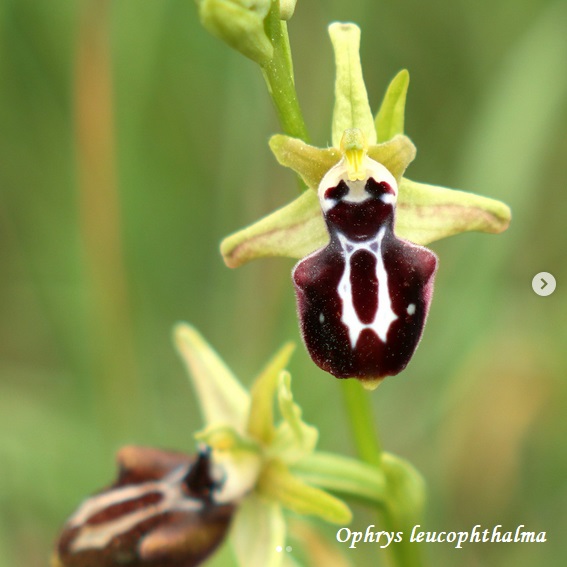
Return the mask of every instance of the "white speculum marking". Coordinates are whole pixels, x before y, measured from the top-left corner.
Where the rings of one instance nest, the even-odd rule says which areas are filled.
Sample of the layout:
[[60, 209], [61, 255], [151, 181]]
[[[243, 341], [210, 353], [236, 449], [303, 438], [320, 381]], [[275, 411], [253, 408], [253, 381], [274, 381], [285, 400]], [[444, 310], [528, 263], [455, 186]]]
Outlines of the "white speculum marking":
[[[384, 263], [382, 253], [382, 241], [386, 228], [382, 227], [375, 238], [362, 242], [353, 242], [339, 232], [338, 237], [345, 257], [345, 268], [337, 289], [338, 294], [342, 303], [342, 315], [341, 320], [348, 328], [352, 349], [356, 347], [359, 336], [364, 329], [371, 329], [383, 343], [387, 343], [387, 335], [392, 322], [398, 318], [393, 311], [388, 284], [388, 276]], [[366, 250], [376, 257], [376, 275], [378, 283], [378, 307], [372, 322], [368, 324], [362, 323], [354, 307], [351, 277], [351, 257], [359, 250]]]
[[197, 511], [203, 507], [203, 503], [196, 499], [190, 499], [182, 492], [181, 483], [188, 470], [187, 466], [181, 466], [159, 481], [151, 481], [140, 484], [118, 488], [90, 498], [84, 502], [69, 522], [70, 527], [75, 527], [80, 525], [96, 514], [112, 505], [116, 505], [157, 492], [162, 495], [162, 499], [158, 502], [130, 512], [108, 521], [100, 524], [82, 526], [77, 536], [71, 544], [70, 550], [75, 553], [88, 549], [97, 549], [104, 548], [115, 537], [128, 532], [137, 525], [155, 516], [168, 511]]

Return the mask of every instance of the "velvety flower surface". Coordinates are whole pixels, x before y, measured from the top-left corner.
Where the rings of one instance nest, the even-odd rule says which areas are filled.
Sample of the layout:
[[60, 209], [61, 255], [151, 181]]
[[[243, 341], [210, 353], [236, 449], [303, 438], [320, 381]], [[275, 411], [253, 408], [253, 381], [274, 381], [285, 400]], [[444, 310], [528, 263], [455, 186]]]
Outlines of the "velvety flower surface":
[[212, 553], [225, 537], [235, 510], [234, 503], [216, 503], [216, 493], [222, 485], [222, 480], [214, 480], [209, 454], [206, 450], [194, 457], [180, 453], [150, 448], [130, 446], [122, 448], [118, 455], [119, 472], [117, 481], [110, 487], [84, 501], [64, 526], [57, 545], [55, 566], [70, 567], [192, 567], [199, 564]]
[[405, 368], [417, 346], [423, 330], [431, 299], [437, 258], [431, 251], [396, 237], [393, 230], [398, 190], [397, 180], [385, 166], [367, 156], [363, 136], [359, 130], [346, 130], [341, 146], [345, 157], [325, 175], [319, 186], [319, 199], [331, 242], [322, 249], [311, 254], [297, 264], [293, 271], [302, 335], [311, 357], [318, 366], [339, 378], [359, 377], [367, 385], [374, 385], [383, 377], [397, 374]]

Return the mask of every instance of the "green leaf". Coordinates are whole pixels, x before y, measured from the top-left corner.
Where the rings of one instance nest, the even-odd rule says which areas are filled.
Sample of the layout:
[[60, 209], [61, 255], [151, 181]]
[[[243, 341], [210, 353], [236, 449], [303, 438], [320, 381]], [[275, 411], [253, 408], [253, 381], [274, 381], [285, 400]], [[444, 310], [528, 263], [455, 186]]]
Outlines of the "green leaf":
[[218, 355], [193, 327], [185, 323], [179, 323], [174, 330], [174, 336], [177, 348], [192, 379], [199, 401], [204, 420], [207, 425], [220, 423], [232, 425], [239, 433], [244, 431], [250, 404], [250, 396]]
[[478, 231], [492, 233], [500, 233], [508, 228], [511, 218], [511, 213], [508, 206], [499, 201], [467, 192], [414, 182], [404, 177], [401, 184], [399, 193], [395, 231], [398, 236], [415, 243], [424, 245], [443, 238], [467, 231]]
[[327, 243], [329, 239], [328, 233], [321, 213], [318, 198], [314, 191], [309, 190], [303, 193], [289, 204], [258, 221], [252, 225], [225, 238], [221, 244], [221, 251], [226, 265], [232, 268], [238, 267], [254, 259], [265, 257], [281, 256], [295, 258], [303, 257]]
[[277, 547], [285, 548], [286, 526], [280, 505], [274, 502], [267, 501], [253, 493], [242, 501], [235, 518], [231, 532], [231, 537], [238, 563], [242, 567], [281, 567], [283, 560], [284, 554], [277, 551]]
[[404, 133], [404, 125], [406, 97], [409, 84], [409, 74], [407, 70], [402, 70], [394, 78], [389, 85], [375, 120], [375, 124], [378, 142], [384, 142], [389, 140], [395, 136]]
[[349, 508], [345, 503], [324, 491], [308, 485], [290, 473], [288, 469], [282, 462], [273, 461], [265, 466], [260, 476], [257, 487], [258, 493], [273, 501], [277, 502], [289, 509], [301, 515], [314, 515], [334, 524], [348, 524], [352, 519], [352, 514]]
[[335, 93], [335, 104], [333, 113], [332, 132], [332, 142], [334, 147], [338, 148], [343, 134], [345, 130], [356, 128], [360, 129], [366, 138], [368, 145], [376, 144], [377, 138], [362, 72], [359, 52], [360, 42], [360, 29], [353, 23], [332, 23], [328, 28], [334, 50], [336, 70]]
[[247, 57], [261, 65], [265, 64], [273, 58], [273, 47], [265, 32], [264, 25], [264, 20], [268, 13], [271, 5], [270, 0], [263, 0], [256, 2], [221, 0], [202, 0], [199, 5], [199, 12], [202, 24], [208, 31]]
[[279, 376], [278, 395], [279, 409], [284, 420], [278, 427], [274, 441], [270, 449], [271, 453], [287, 464], [292, 464], [297, 462], [314, 451], [318, 438], [318, 429], [302, 421], [302, 410], [294, 401], [291, 389], [291, 377], [288, 372], [282, 371]]
[[275, 433], [273, 407], [275, 394], [278, 386], [278, 382], [280, 374], [287, 364], [295, 348], [294, 343], [286, 343], [276, 354], [268, 364], [254, 383], [251, 390], [251, 403], [247, 429], [250, 436], [254, 438], [264, 445], [268, 445], [272, 440]]

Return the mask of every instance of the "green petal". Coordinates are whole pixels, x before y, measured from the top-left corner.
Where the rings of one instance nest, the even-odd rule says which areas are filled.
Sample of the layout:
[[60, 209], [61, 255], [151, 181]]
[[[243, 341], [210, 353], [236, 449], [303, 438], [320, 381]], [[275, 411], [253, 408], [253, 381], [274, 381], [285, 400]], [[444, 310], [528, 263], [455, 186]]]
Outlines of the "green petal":
[[395, 231], [398, 236], [418, 244], [424, 245], [443, 238], [467, 231], [478, 231], [492, 233], [500, 233], [508, 227], [511, 219], [510, 208], [502, 202], [472, 193], [419, 183], [404, 178], [400, 186]]
[[227, 0], [201, 0], [199, 7], [199, 11], [202, 24], [209, 32], [257, 63], [263, 65], [273, 58], [273, 47], [264, 30], [264, 20], [268, 13], [271, 5], [270, 0], [264, 0], [257, 2], [242, 2]]
[[345, 503], [324, 491], [308, 485], [290, 473], [286, 466], [274, 460], [264, 467], [257, 486], [258, 493], [271, 500], [278, 502], [285, 507], [301, 515], [314, 515], [334, 524], [348, 524], [352, 519], [352, 514], [349, 508]]
[[250, 404], [250, 396], [217, 354], [196, 330], [188, 324], [180, 323], [174, 328], [174, 336], [177, 348], [192, 379], [199, 401], [204, 420], [207, 425], [222, 423], [230, 425], [240, 431], [244, 431]]
[[279, 374], [278, 397], [280, 412], [284, 420], [278, 427], [270, 452], [279, 459], [287, 464], [294, 464], [314, 451], [318, 438], [318, 429], [302, 421], [302, 410], [294, 401], [291, 389], [291, 375], [284, 371]]
[[373, 145], [368, 148], [368, 156], [386, 167], [396, 179], [399, 184], [405, 171], [416, 155], [416, 149], [410, 139], [402, 135], [396, 135], [393, 139], [378, 145]]
[[316, 190], [322, 178], [342, 157], [340, 151], [335, 148], [322, 149], [309, 145], [299, 139], [283, 135], [273, 135], [269, 143], [271, 149], [279, 163], [284, 166], [292, 169], [299, 174], [308, 187]]
[[384, 142], [389, 140], [398, 134], [404, 134], [404, 122], [406, 97], [409, 84], [409, 74], [407, 70], [402, 70], [396, 76], [389, 85], [375, 120], [375, 124], [378, 142]]
[[318, 198], [314, 191], [309, 190], [304, 192], [292, 202], [250, 226], [225, 238], [221, 244], [221, 252], [228, 267], [235, 268], [257, 258], [278, 256], [301, 258], [324, 245], [330, 240], [320, 209]]
[[273, 407], [275, 394], [278, 387], [279, 376], [281, 372], [287, 365], [295, 347], [294, 343], [287, 343], [276, 354], [253, 384], [251, 391], [251, 405], [247, 428], [249, 435], [267, 446], [272, 440], [275, 432]]
[[329, 25], [329, 32], [334, 50], [336, 69], [335, 94], [335, 104], [333, 113], [332, 134], [332, 142], [334, 147], [338, 148], [343, 134], [345, 130], [356, 128], [362, 131], [369, 145], [376, 144], [377, 139], [373, 119], [363, 78], [359, 52], [360, 42], [360, 29], [355, 24], [338, 22]]
[[238, 562], [240, 567], [281, 567], [283, 560], [284, 554], [277, 551], [277, 547], [285, 548], [286, 527], [281, 508], [277, 503], [266, 501], [254, 493], [243, 500], [236, 515], [231, 532], [232, 541]]
[[[270, 141], [270, 146], [276, 158], [281, 165], [292, 169], [299, 174], [309, 187], [316, 191], [324, 175], [342, 158], [340, 151], [334, 148], [322, 149], [311, 146], [301, 140], [283, 135], [274, 135]], [[410, 139], [402, 135], [398, 135], [387, 142], [377, 145], [368, 146], [368, 156], [384, 165], [394, 176], [400, 182], [403, 173], [415, 157], [416, 149]]]

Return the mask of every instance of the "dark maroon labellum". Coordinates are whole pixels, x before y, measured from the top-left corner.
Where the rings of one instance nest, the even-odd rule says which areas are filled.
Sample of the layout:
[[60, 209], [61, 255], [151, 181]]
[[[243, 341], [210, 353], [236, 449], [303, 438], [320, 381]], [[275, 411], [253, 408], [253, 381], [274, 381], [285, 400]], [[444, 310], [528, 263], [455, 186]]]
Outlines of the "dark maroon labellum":
[[366, 157], [364, 163], [367, 174], [364, 179], [349, 180], [344, 159], [325, 175], [319, 188], [319, 197], [330, 237], [330, 243], [299, 262], [294, 268], [293, 275], [303, 338], [311, 357], [319, 367], [339, 378], [355, 377], [364, 380], [374, 380], [399, 373], [406, 367], [420, 340], [430, 304], [437, 261], [436, 255], [427, 249], [397, 238], [394, 233], [395, 206], [397, 195], [397, 182], [384, 166]]
[[119, 475], [117, 482], [109, 488], [85, 500], [63, 528], [57, 545], [55, 565], [65, 567], [191, 567], [198, 565], [212, 553], [225, 537], [235, 508], [232, 504], [218, 505], [213, 498], [218, 485], [212, 475], [208, 451], [201, 452], [197, 458], [180, 453], [133, 446], [124, 448], [118, 453]]

